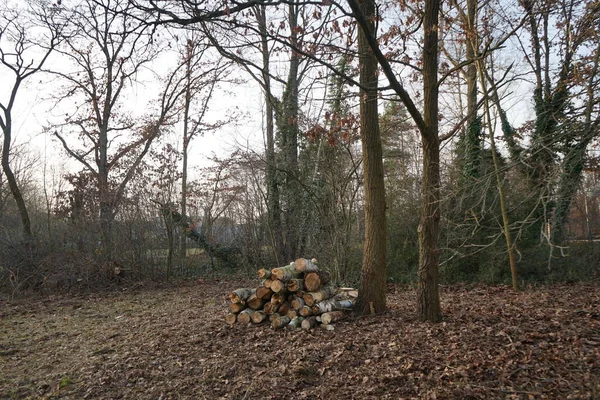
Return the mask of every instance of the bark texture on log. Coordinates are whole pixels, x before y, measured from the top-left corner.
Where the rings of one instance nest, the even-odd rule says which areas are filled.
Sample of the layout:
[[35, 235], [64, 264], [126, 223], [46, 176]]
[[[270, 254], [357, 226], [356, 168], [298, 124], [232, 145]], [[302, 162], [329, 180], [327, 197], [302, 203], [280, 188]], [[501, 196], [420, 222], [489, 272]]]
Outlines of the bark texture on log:
[[278, 309], [278, 313], [282, 315], [286, 315], [289, 310], [290, 310], [290, 306], [289, 302], [285, 301], [284, 302], [280, 304]]
[[285, 293], [274, 293], [271, 298], [271, 303], [278, 304], [280, 304], [287, 300], [287, 294]]
[[239, 323], [246, 324], [250, 323], [251, 319], [251, 316], [254, 311], [251, 309], [246, 309], [242, 310], [237, 316], [237, 322]]
[[329, 298], [334, 296], [336, 293], [336, 289], [330, 286], [327, 286], [316, 292], [310, 292], [304, 293], [303, 298], [305, 302], [308, 306], [311, 306], [317, 302], [322, 301]]
[[273, 291], [269, 288], [263, 286], [256, 289], [256, 296], [260, 298], [265, 300], [269, 300], [271, 297], [273, 293]]
[[321, 316], [321, 320], [323, 324], [329, 324], [332, 322], [338, 321], [346, 317], [346, 314], [342, 311], [334, 311], [325, 313]]
[[263, 309], [264, 311], [267, 315], [271, 315], [277, 312], [278, 308], [279, 308], [279, 304], [275, 304], [271, 302], [269, 302], [265, 304]]
[[352, 309], [354, 303], [350, 300], [338, 300], [335, 298], [331, 298], [326, 300], [316, 303], [311, 308], [314, 314], [320, 314], [329, 312], [333, 311], [348, 310]]
[[287, 287], [286, 283], [282, 281], [277, 279], [278, 280], [273, 280], [273, 282], [271, 284], [271, 290], [276, 293], [287, 292]]
[[251, 315], [251, 318], [253, 322], [253, 323], [258, 324], [262, 322], [267, 318], [267, 314], [264, 311], [260, 310], [256, 310], [258, 311], [254, 311]]
[[314, 271], [306, 273], [304, 279], [304, 286], [308, 292], [313, 292], [318, 291], [322, 287], [330, 282], [330, 275], [327, 271]]
[[246, 304], [242, 303], [234, 303], [230, 302], [229, 304], [229, 308], [230, 312], [236, 314], [240, 312], [246, 308]]
[[305, 306], [305, 302], [304, 302], [303, 298], [297, 297], [294, 299], [292, 299], [291, 303], [291, 307], [296, 310], [298, 310], [304, 306]]
[[316, 263], [316, 259], [314, 259], [310, 260], [302, 258], [298, 258], [294, 263], [296, 271], [303, 272], [307, 272], [316, 271], [319, 269]]
[[263, 307], [266, 302], [267, 301], [261, 298], [260, 298], [255, 294], [254, 293], [246, 302], [247, 306], [253, 310], [257, 310], [263, 308]]
[[289, 324], [290, 320], [290, 318], [286, 316], [284, 316], [277, 314], [273, 314], [273, 318], [271, 321], [272, 326], [274, 329], [278, 329], [283, 327], [288, 324]]
[[236, 323], [237, 319], [237, 314], [233, 313], [230, 313], [226, 315], [225, 320], [229, 325], [232, 325]]
[[292, 292], [297, 292], [295, 291], [303, 290], [304, 286], [304, 281], [303, 279], [293, 278], [295, 279], [290, 279], [290, 280], [287, 284], [287, 289]]
[[266, 279], [264, 280], [271, 278], [272, 273], [270, 272], [272, 271], [264, 268], [258, 270], [257, 274], [260, 279]]
[[300, 327], [302, 322], [305, 319], [302, 317], [295, 317], [291, 319], [288, 325], [289, 327], [294, 328], [296, 329]]
[[307, 317], [313, 315], [312, 310], [309, 306], [304, 306], [297, 310], [299, 315], [305, 317]]
[[272, 269], [272, 275], [279, 280], [287, 283], [290, 279], [297, 278], [301, 275], [301, 272], [296, 270], [295, 266], [292, 264], [289, 265]]
[[[356, 289], [350, 288], [337, 289], [331, 286], [323, 286], [330, 281], [330, 273], [316, 269], [316, 260], [298, 259], [295, 263], [270, 270], [264, 268], [258, 271], [258, 277], [265, 278], [257, 288], [242, 288], [234, 290], [227, 295], [230, 301], [228, 307], [230, 312], [226, 315], [225, 320], [228, 324], [232, 325], [236, 323], [247, 324], [251, 322], [259, 324], [268, 319], [273, 328], [280, 328], [284, 326], [307, 329], [318, 326], [328, 330], [334, 329], [330, 323], [345, 317], [344, 311], [353, 308], [357, 295]], [[300, 266], [306, 271], [298, 271], [296, 265]], [[308, 288], [313, 291], [303, 291]]]
[[236, 303], [240, 303], [244, 302], [254, 294], [255, 294], [256, 290], [257, 289], [244, 288], [240, 288], [230, 293], [228, 296], [231, 302]]
[[314, 328], [317, 324], [317, 320], [315, 316], [311, 316], [309, 317], [304, 319], [301, 324], [302, 329], [307, 330]]

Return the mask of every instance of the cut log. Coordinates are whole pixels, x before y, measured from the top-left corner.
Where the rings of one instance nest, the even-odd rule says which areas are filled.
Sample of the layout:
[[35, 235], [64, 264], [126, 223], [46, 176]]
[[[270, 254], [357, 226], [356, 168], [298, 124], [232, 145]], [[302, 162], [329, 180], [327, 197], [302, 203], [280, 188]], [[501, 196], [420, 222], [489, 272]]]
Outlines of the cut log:
[[311, 306], [317, 302], [333, 297], [336, 293], [336, 288], [329, 286], [327, 286], [316, 292], [310, 292], [304, 293], [303, 299], [308, 306]]
[[251, 318], [253, 323], [258, 324], [262, 322], [267, 318], [267, 314], [264, 311], [260, 310], [256, 310], [251, 314]]
[[306, 318], [302, 321], [301, 325], [302, 329], [307, 330], [314, 328], [317, 324], [317, 322], [316, 317], [312, 316], [307, 318]]
[[329, 324], [333, 322], [338, 321], [346, 317], [346, 314], [342, 311], [333, 311], [331, 312], [327, 312], [321, 315], [321, 319], [323, 324]]
[[263, 310], [267, 315], [271, 315], [277, 312], [278, 308], [279, 308], [279, 304], [276, 304], [269, 302], [264, 305]]
[[280, 304], [287, 300], [287, 293], [274, 293], [271, 297], [271, 303], [278, 304]]
[[296, 298], [292, 299], [290, 303], [292, 308], [296, 310], [298, 310], [304, 306], [305, 306], [305, 302], [304, 302], [303, 298], [295, 297]]
[[336, 294], [336, 298], [343, 300], [348, 299], [356, 299], [358, 296], [358, 290], [353, 288], [340, 288], [339, 290], [338, 288], [338, 293]]
[[265, 300], [269, 300], [271, 297], [273, 293], [273, 291], [269, 288], [263, 286], [256, 289], [256, 296], [260, 298]]
[[288, 324], [288, 327], [295, 329], [296, 329], [300, 328], [301, 324], [304, 319], [303, 317], [293, 317]]
[[330, 282], [330, 274], [326, 271], [313, 271], [305, 274], [304, 281], [304, 286], [307, 291], [311, 292], [315, 292], [319, 290], [323, 286]]
[[338, 300], [334, 297], [314, 304], [311, 308], [314, 314], [319, 314], [334, 311], [349, 310], [353, 308], [353, 302], [350, 300]]
[[285, 266], [277, 268], [272, 269], [272, 275], [283, 282], [287, 282], [291, 279], [300, 277], [301, 272], [296, 270], [294, 264], [292, 264]]
[[243, 324], [247, 324], [251, 322], [251, 316], [253, 312], [254, 311], [248, 308], [243, 310], [239, 313], [237, 318], [237, 322]]
[[263, 282], [263, 286], [266, 288], [269, 288], [270, 290], [273, 280], [271, 279], [267, 279]]
[[265, 269], [263, 268], [258, 270], [257, 274], [260, 279], [264, 279], [265, 280], [271, 278], [272, 273], [271, 270]]
[[319, 269], [317, 265], [316, 264], [316, 259], [308, 260], [309, 259], [300, 258], [295, 261], [294, 265], [296, 270], [302, 272], [308, 272], [315, 271]]
[[276, 293], [278, 293], [287, 292], [286, 283], [282, 281], [277, 279], [278, 280], [273, 280], [272, 284], [271, 285], [271, 290]]
[[267, 301], [263, 299], [254, 294], [246, 301], [247, 306], [253, 310], [257, 310], [262, 309], [264, 305]]
[[332, 325], [321, 323], [323, 324], [319, 325], [320, 328], [325, 330], [327, 331], [331, 331], [335, 330], [335, 327]]
[[230, 312], [236, 314], [240, 312], [246, 308], [246, 304], [242, 303], [229, 303], [229, 306]]
[[245, 288], [241, 288], [231, 292], [228, 296], [229, 298], [232, 303], [240, 303], [245, 302], [248, 298], [254, 294], [255, 294], [256, 289]]
[[287, 316], [291, 319], [292, 319], [298, 316], [298, 312], [295, 310], [291, 309], [287, 311], [286, 316]]
[[303, 279], [293, 278], [295, 279], [290, 279], [288, 283], [287, 284], [287, 289], [292, 292], [297, 292], [295, 291], [303, 290], [304, 286], [304, 281]]
[[281, 315], [286, 315], [289, 310], [290, 310], [290, 306], [289, 302], [285, 301], [279, 305], [278, 312]]
[[282, 316], [278, 314], [273, 314], [273, 318], [271, 320], [271, 324], [274, 329], [278, 329], [283, 327], [288, 324], [289, 324], [290, 320], [290, 318], [286, 316]]
[[238, 314], [230, 313], [226, 315], [225, 320], [229, 325], [232, 325], [236, 323]]
[[308, 306], [304, 306], [297, 310], [297, 311], [300, 316], [304, 317], [308, 317], [312, 315], [313, 315], [312, 309]]

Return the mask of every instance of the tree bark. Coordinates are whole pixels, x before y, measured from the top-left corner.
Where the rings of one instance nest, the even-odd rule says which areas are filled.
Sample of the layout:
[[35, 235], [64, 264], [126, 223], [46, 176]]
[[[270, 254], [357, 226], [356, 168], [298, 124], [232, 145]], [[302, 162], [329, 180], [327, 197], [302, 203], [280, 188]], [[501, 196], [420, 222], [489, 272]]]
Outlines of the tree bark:
[[245, 303], [245, 301], [249, 299], [251, 296], [255, 294], [256, 290], [256, 289], [245, 288], [241, 288], [231, 292], [228, 296], [229, 300], [233, 303]]
[[304, 294], [303, 298], [306, 305], [311, 306], [316, 303], [332, 297], [336, 294], [336, 288], [329, 286], [323, 288], [317, 292], [308, 292]]
[[361, 138], [364, 181], [365, 211], [365, 229], [364, 244], [359, 296], [356, 307], [357, 313], [366, 314], [372, 312], [383, 312], [386, 307], [386, 215], [385, 194], [381, 139], [379, 129], [377, 92], [378, 82], [378, 61], [369, 45], [368, 38], [375, 35], [376, 8], [374, 0], [359, 0], [358, 4], [367, 22], [366, 30], [361, 26], [358, 31], [358, 43], [360, 78], [361, 87], [360, 94], [360, 134]]
[[10, 165], [10, 151], [12, 142], [11, 127], [12, 123], [10, 114], [7, 113], [3, 130], [4, 136], [2, 150], [2, 168], [8, 182], [10, 190], [18, 208], [22, 226], [23, 239], [27, 242], [31, 242], [33, 237], [31, 229], [31, 223], [27, 207], [15, 176]]
[[317, 322], [316, 317], [312, 316], [307, 318], [306, 318], [302, 321], [301, 326], [303, 330], [308, 330], [314, 328], [317, 324]]
[[286, 266], [271, 269], [272, 276], [276, 277], [277, 279], [287, 283], [291, 279], [298, 278], [301, 274], [301, 272], [297, 271], [294, 265], [295, 264], [291, 264]]
[[319, 269], [316, 263], [316, 260], [310, 260], [302, 258], [300, 258], [295, 260], [294, 264], [297, 271], [301, 272], [305, 272], [316, 271]]
[[423, 23], [424, 33], [423, 62], [424, 110], [423, 117], [425, 128], [421, 133], [423, 145], [423, 160], [422, 203], [420, 223], [418, 228], [419, 252], [418, 284], [417, 293], [417, 308], [418, 318], [423, 321], [440, 322], [442, 318], [439, 295], [439, 234], [440, 212], [439, 206], [440, 190], [440, 146], [438, 132], [438, 83], [437, 79], [438, 65], [438, 35], [437, 28], [439, 12], [440, 0], [426, 0]]
[[264, 84], [265, 106], [266, 144], [266, 174], [267, 198], [267, 210], [274, 251], [277, 261], [279, 265], [285, 260], [282, 230], [280, 199], [275, 148], [275, 132], [274, 128], [275, 108], [275, 98], [271, 92], [270, 75], [270, 63], [266, 14], [266, 6], [262, 5], [255, 8], [255, 12], [261, 36], [261, 48], [263, 65], [262, 70], [262, 75]]
[[303, 290], [304, 286], [304, 280], [295, 278], [296, 279], [290, 279], [290, 280], [287, 284], [287, 289], [292, 292], [297, 292], [295, 291]]

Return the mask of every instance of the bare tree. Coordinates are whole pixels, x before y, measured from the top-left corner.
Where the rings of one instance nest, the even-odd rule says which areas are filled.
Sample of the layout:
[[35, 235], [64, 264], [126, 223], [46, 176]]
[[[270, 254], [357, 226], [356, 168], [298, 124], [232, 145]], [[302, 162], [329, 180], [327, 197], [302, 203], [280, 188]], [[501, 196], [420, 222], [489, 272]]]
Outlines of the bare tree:
[[[55, 125], [55, 133], [66, 152], [94, 176], [99, 195], [99, 216], [103, 244], [106, 254], [110, 258], [113, 245], [112, 224], [129, 182], [154, 141], [168, 124], [174, 121], [178, 111], [179, 99], [184, 91], [185, 74], [179, 73], [184, 67], [178, 66], [168, 77], [154, 107], [145, 117], [135, 118], [124, 111], [127, 96], [132, 96], [131, 87], [149, 64], [158, 58], [160, 51], [148, 26], [139, 24], [128, 14], [133, 10], [127, 1], [100, 1], [86, 0], [73, 10], [74, 37], [57, 51], [71, 62], [72, 70], [54, 71], [66, 84], [59, 100], [63, 108], [67, 106], [74, 111], [67, 113], [64, 120]], [[73, 136], [79, 139], [78, 143], [68, 137]]]
[[19, 92], [26, 80], [41, 71], [48, 58], [60, 42], [64, 25], [56, 19], [60, 10], [43, 2], [29, 1], [26, 8], [12, 8], [16, 5], [4, 0], [0, 9], [0, 71], [5, 71], [8, 85], [6, 93], [0, 99], [0, 127], [3, 133], [2, 152], [2, 171], [17, 205], [21, 220], [23, 236], [28, 242], [32, 237], [31, 221], [23, 195], [13, 171], [11, 159], [14, 155], [11, 151], [13, 143], [13, 113]]
[[[185, 92], [183, 100], [182, 166], [181, 177], [181, 213], [187, 216], [188, 178], [188, 170], [189, 148], [194, 137], [217, 129], [230, 122], [231, 118], [224, 118], [213, 123], [206, 121], [206, 115], [209, 110], [209, 104], [218, 85], [228, 70], [229, 63], [223, 62], [221, 58], [215, 61], [207, 57], [209, 46], [198, 39], [196, 35], [192, 34], [186, 40], [183, 59], [185, 66]], [[180, 245], [181, 257], [186, 257], [186, 237], [183, 231]]]

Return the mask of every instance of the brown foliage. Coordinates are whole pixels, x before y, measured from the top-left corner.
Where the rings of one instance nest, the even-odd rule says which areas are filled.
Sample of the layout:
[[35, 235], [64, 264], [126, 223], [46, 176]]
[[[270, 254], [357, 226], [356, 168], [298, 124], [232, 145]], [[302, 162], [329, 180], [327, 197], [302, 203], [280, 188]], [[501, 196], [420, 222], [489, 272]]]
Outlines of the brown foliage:
[[600, 391], [600, 287], [590, 285], [554, 286], [515, 293], [507, 287], [449, 287], [442, 290], [445, 322], [434, 325], [414, 320], [415, 294], [410, 290], [392, 287], [388, 296], [389, 309], [385, 314], [339, 321], [334, 331], [272, 330], [266, 325], [228, 326], [222, 321], [226, 311], [224, 294], [248, 282], [211, 282], [196, 282], [192, 286], [151, 291], [133, 291], [74, 298], [70, 297], [0, 303], [0, 398], [37, 398], [54, 396], [67, 399], [92, 398], [210, 398], [409, 399], [577, 399], [594, 398]]

